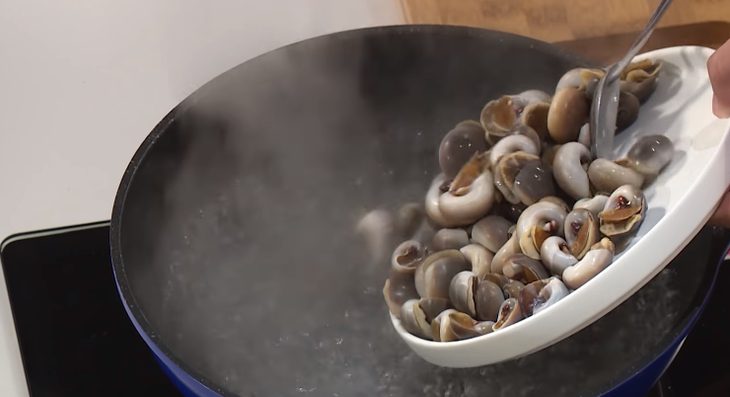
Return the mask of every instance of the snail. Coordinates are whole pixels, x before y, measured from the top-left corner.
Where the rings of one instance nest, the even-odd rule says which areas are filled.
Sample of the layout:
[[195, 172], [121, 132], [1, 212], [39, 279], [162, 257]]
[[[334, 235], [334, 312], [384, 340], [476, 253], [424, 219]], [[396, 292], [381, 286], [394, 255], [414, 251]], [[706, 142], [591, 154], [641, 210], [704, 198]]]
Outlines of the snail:
[[[396, 235], [405, 239], [393, 249], [383, 290], [386, 306], [407, 332], [424, 339], [443, 343], [479, 337], [496, 332], [548, 310], [574, 291], [585, 286], [611, 264], [626, 242], [636, 235], [644, 220], [648, 206], [644, 191], [668, 166], [674, 156], [674, 144], [664, 135], [644, 135], [634, 140], [624, 156], [616, 160], [593, 158], [590, 149], [589, 111], [595, 87], [604, 72], [598, 69], [576, 68], [568, 71], [557, 82], [553, 96], [541, 90], [527, 90], [490, 99], [481, 109], [479, 120], [463, 120], [445, 133], [438, 148], [439, 173], [431, 180], [421, 204], [407, 203], [399, 209]], [[617, 123], [617, 132], [627, 128], [637, 119], [643, 103], [652, 95], [662, 64], [649, 59], [631, 64], [621, 75]], [[413, 237], [418, 225], [429, 224], [433, 231], [425, 237]]]

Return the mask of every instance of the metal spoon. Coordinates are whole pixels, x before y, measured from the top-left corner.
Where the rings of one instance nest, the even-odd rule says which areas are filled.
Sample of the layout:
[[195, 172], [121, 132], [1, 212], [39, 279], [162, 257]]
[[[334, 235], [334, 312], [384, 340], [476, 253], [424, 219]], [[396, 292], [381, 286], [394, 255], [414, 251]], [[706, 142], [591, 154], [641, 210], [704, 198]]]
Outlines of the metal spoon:
[[591, 107], [590, 122], [591, 150], [594, 157], [599, 158], [613, 159], [613, 139], [615, 134], [619, 97], [620, 81], [619, 77], [621, 73], [630, 63], [647, 41], [659, 20], [671, 3], [671, 0], [662, 0], [656, 9], [642, 32], [637, 38], [623, 58], [606, 69], [606, 73], [598, 82]]

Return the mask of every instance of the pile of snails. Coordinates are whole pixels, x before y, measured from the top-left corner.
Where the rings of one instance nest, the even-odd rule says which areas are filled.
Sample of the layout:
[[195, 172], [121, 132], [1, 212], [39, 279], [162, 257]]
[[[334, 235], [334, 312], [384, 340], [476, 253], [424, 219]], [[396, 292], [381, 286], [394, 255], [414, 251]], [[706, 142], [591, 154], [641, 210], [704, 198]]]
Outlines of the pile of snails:
[[[428, 239], [411, 238], [399, 244], [392, 254], [390, 269], [383, 291], [388, 308], [409, 333], [428, 340], [446, 342], [466, 339], [498, 331], [545, 309], [582, 286], [611, 264], [616, 253], [623, 249], [643, 222], [648, 207], [643, 191], [670, 162], [674, 152], [673, 143], [663, 135], [646, 135], [634, 141], [624, 158], [614, 161], [592, 157], [588, 129], [589, 112], [595, 87], [603, 72], [597, 69], [577, 68], [567, 72], [558, 82], [553, 96], [536, 89], [491, 99], [482, 109], [479, 121], [466, 120], [459, 123], [442, 138], [438, 156], [441, 173], [435, 177], [427, 191], [423, 209], [434, 232]], [[662, 64], [652, 59], [633, 63], [622, 73], [617, 134], [637, 120], [640, 107], [654, 92]]]

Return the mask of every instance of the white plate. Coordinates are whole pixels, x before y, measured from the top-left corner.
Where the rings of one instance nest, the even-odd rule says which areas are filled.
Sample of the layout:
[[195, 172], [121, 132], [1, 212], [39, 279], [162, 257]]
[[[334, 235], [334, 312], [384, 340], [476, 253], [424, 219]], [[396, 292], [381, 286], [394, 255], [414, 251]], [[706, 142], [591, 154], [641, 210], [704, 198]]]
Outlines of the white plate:
[[706, 69], [706, 63], [713, 50], [704, 47], [685, 46], [661, 49], [639, 55], [637, 59], [648, 57], [661, 60], [664, 64], [656, 91], [642, 107], [637, 122], [615, 138], [615, 153], [622, 155], [637, 136], [664, 133], [675, 145], [675, 157], [654, 183], [645, 190], [648, 206], [645, 220], [628, 247], [614, 258], [614, 262], [600, 274], [559, 302], [535, 315], [499, 331], [473, 339], [444, 343], [424, 340], [409, 334], [391, 314], [393, 326], [406, 343], [422, 358], [434, 364], [449, 367], [471, 367], [491, 364], [529, 354], [562, 340], [592, 323], [627, 299], [667, 265], [692, 239], [703, 226], [718, 204], [730, 181], [730, 143], [727, 136], [728, 121], [715, 118], [711, 110], [712, 93]]

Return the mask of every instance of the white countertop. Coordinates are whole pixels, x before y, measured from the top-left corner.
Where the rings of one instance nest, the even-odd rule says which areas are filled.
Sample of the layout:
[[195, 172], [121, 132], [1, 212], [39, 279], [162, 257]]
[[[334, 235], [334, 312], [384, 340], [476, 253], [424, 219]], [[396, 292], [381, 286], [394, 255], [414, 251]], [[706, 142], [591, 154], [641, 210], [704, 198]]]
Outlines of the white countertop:
[[[399, 0], [315, 0], [237, 1], [51, 0], [29, 2], [7, 0], [0, 2], [0, 181], [0, 240], [13, 233], [109, 219], [115, 192], [123, 171], [135, 150], [154, 125], [172, 108], [190, 93], [216, 75], [256, 55], [305, 38], [353, 28], [404, 23]], [[0, 271], [0, 396], [28, 396], [4, 282]]]

